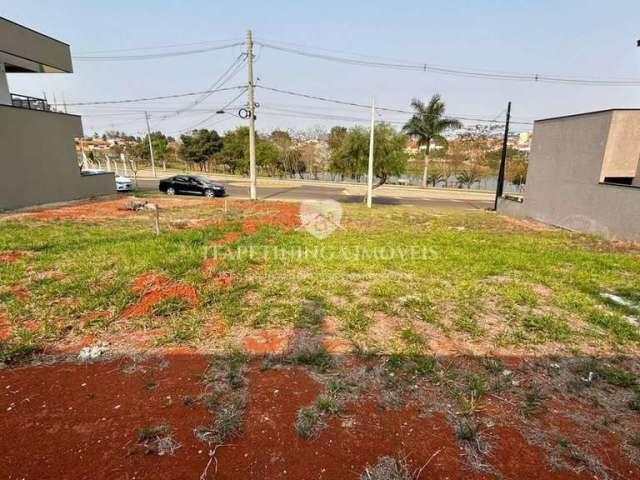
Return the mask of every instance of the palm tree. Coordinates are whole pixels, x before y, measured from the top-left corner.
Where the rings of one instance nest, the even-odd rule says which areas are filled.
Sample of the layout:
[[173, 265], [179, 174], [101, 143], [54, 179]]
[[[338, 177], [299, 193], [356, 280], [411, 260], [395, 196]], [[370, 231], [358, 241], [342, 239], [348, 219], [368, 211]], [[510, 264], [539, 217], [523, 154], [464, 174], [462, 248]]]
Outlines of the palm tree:
[[438, 143], [446, 145], [446, 139], [442, 136], [446, 130], [462, 128], [461, 122], [456, 119], [444, 117], [446, 107], [439, 94], [434, 94], [426, 106], [420, 99], [412, 99], [411, 106], [415, 112], [409, 121], [403, 126], [403, 132], [415, 139], [419, 146], [425, 146], [424, 169], [422, 183], [422, 187], [426, 189], [428, 177], [429, 155], [432, 142]]
[[481, 179], [479, 173], [476, 169], [471, 168], [464, 170], [457, 175], [457, 180], [460, 188], [464, 184], [469, 190], [473, 184], [479, 182]]

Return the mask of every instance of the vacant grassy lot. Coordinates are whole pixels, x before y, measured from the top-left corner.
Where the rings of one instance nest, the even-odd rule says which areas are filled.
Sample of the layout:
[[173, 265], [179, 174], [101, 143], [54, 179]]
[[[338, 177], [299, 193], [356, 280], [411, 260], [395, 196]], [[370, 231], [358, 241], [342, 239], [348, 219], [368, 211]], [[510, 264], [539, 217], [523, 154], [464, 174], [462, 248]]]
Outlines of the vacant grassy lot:
[[[471, 478], [627, 479], [640, 477], [640, 327], [640, 248], [501, 217], [489, 212], [345, 206], [340, 227], [322, 241], [301, 228], [297, 204], [144, 197], [160, 204], [161, 235], [155, 235], [153, 210], [127, 211], [125, 199], [5, 217], [0, 220], [0, 366], [0, 410], [6, 434], [0, 438], [0, 474], [3, 478], [44, 477], [53, 469], [67, 478], [118, 478], [143, 474], [159, 478], [350, 478], [368, 479]], [[78, 362], [77, 352], [90, 345], [102, 353], [96, 361]], [[62, 452], [82, 450], [83, 465], [68, 462]]]
[[276, 328], [290, 333], [301, 328], [330, 335], [329, 349], [395, 353], [410, 351], [451, 353], [524, 352], [623, 352], [637, 349], [640, 331], [629, 318], [639, 314], [631, 307], [618, 306], [600, 294], [611, 292], [640, 304], [640, 249], [590, 237], [518, 222], [483, 211], [445, 212], [387, 207], [368, 210], [360, 206], [346, 206], [341, 227], [325, 240], [316, 239], [296, 224], [296, 206], [232, 202], [225, 211], [223, 202], [182, 201], [176, 206], [169, 205], [161, 211], [162, 235], [154, 235], [151, 212], [100, 212], [101, 216], [27, 215], [2, 220], [0, 231], [0, 252], [13, 252], [15, 256], [0, 263], [0, 312], [5, 322], [2, 354], [6, 359], [58, 341], [85, 338], [137, 338], [133, 334], [143, 332], [149, 346], [187, 344], [214, 351], [238, 344], [252, 331]]

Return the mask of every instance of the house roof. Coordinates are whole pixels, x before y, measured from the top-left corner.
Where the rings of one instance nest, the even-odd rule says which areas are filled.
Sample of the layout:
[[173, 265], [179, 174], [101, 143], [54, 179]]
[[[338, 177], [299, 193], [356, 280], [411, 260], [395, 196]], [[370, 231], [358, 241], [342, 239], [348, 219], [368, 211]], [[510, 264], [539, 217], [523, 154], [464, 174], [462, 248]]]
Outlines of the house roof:
[[47, 73], [72, 72], [72, 63], [69, 45], [46, 35], [0, 16], [0, 62], [5, 64], [7, 72], [14, 73], [26, 72], [31, 73]]

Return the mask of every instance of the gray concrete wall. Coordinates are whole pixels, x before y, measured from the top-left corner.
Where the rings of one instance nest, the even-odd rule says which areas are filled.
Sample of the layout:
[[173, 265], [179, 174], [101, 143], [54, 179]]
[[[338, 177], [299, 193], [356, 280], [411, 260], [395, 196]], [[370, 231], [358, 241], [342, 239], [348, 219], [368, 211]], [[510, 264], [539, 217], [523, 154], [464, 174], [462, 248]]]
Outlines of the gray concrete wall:
[[74, 142], [74, 138], [82, 135], [81, 117], [73, 115], [24, 109], [0, 105], [0, 170], [3, 185], [0, 189], [0, 210], [14, 209], [41, 204], [59, 202], [115, 193], [115, 180], [113, 173], [91, 176], [82, 176], [77, 163]]
[[[17, 58], [15, 63], [20, 66], [31, 69], [27, 64], [23, 64], [20, 60], [34, 62], [38, 65], [37, 71], [45, 73], [55, 71], [72, 72], [72, 65], [69, 45], [6, 19], [0, 16], [0, 52]], [[10, 58], [5, 56], [5, 60]]]
[[[609, 238], [640, 239], [640, 188], [606, 185], [600, 183], [605, 158], [609, 158], [609, 165], [621, 165], [615, 154], [632, 152], [640, 146], [640, 137], [635, 137], [624, 131], [625, 122], [632, 131], [640, 120], [640, 111], [626, 112], [607, 111], [535, 122], [524, 201], [518, 208], [501, 201], [498, 208], [500, 212], [528, 217], [550, 224], [584, 232], [601, 234]], [[618, 131], [611, 135], [612, 123]]]
[[521, 218], [525, 217], [523, 203], [506, 198], [503, 197], [498, 199], [497, 207], [499, 212], [516, 218]]

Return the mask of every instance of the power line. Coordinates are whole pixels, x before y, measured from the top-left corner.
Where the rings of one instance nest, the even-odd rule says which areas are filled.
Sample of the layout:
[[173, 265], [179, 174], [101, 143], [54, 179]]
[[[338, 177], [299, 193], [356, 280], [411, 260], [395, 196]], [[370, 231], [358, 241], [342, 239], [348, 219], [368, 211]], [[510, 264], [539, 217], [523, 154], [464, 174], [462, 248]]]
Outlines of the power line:
[[[640, 78], [614, 78], [592, 77], [530, 73], [522, 73], [486, 70], [467, 67], [457, 67], [433, 64], [412, 60], [401, 60], [385, 57], [355, 53], [342, 50], [335, 50], [318, 47], [311, 47], [293, 43], [256, 41], [256, 45], [278, 51], [318, 59], [346, 64], [378, 68], [441, 74], [461, 77], [513, 81], [518, 81], [595, 86], [640, 86]], [[84, 54], [73, 56], [74, 60], [83, 61], [134, 61], [190, 55], [235, 47], [245, 44], [239, 40], [228, 44], [207, 46], [203, 48], [134, 55], [117, 55], [109, 56]], [[104, 52], [120, 52], [172, 48], [196, 45], [208, 45], [215, 42], [209, 41], [185, 43], [98, 51], [95, 53]], [[338, 54], [320, 53], [317, 51], [334, 52]]]
[[79, 53], [78, 56], [84, 56], [105, 53], [111, 53], [133, 51], [152, 50], [170, 48], [186, 47], [190, 46], [220, 44], [218, 43], [238, 42], [239, 38], [231, 38], [225, 39], [204, 41], [184, 43], [180, 43], [159, 45], [154, 45], [138, 47], [132, 47], [116, 49], [100, 50], [88, 51]]
[[[349, 106], [370, 109], [369, 105], [348, 101], [341, 100], [325, 97], [307, 94], [260, 85], [256, 85], [256, 87], [266, 90], [293, 96], [322, 101], [332, 103]], [[448, 118], [455, 118], [459, 120], [470, 121], [476, 121], [486, 123], [502, 123], [501, 121], [493, 119], [475, 118], [468, 116], [448, 116]], [[400, 113], [409, 115], [413, 115], [414, 112], [407, 110], [383, 107], [376, 107], [377, 110], [395, 113]], [[511, 122], [514, 123], [531, 125], [531, 122]]]
[[166, 120], [168, 118], [179, 115], [184, 112], [189, 110], [203, 102], [213, 94], [216, 88], [220, 88], [221, 87], [235, 76], [241, 69], [246, 58], [246, 54], [242, 53], [234, 61], [213, 84], [210, 85], [208, 89], [208, 93], [203, 94], [201, 97], [195, 100], [185, 107], [176, 111], [175, 113], [162, 117], [160, 121]]
[[[634, 78], [595, 78], [573, 76], [551, 75], [532, 73], [518, 73], [487, 71], [463, 67], [454, 67], [431, 64], [423, 62], [407, 61], [398, 60], [394, 62], [375, 61], [313, 52], [299, 48], [294, 48], [263, 42], [255, 42], [266, 48], [287, 53], [318, 59], [352, 65], [377, 68], [440, 74], [461, 77], [500, 80], [566, 84], [596, 86], [640, 86], [640, 79]], [[349, 54], [353, 56], [358, 56], [358, 54]]]
[[141, 102], [184, 97], [197, 95], [201, 95], [207, 93], [213, 93], [243, 88], [247, 87], [243, 85], [237, 85], [239, 86], [221, 88], [210, 90], [169, 95], [150, 97], [144, 97], [131, 99], [117, 100], [93, 101], [69, 103], [66, 103], [67, 106], [80, 106], [99, 105], [120, 104]]
[[[206, 118], [191, 126], [177, 131], [176, 133], [180, 133], [192, 130], [201, 125], [207, 122], [214, 117], [222, 112], [227, 108], [239, 98], [247, 92], [247, 88], [244, 88], [239, 94], [235, 96], [220, 109], [216, 110], [212, 114], [207, 116]], [[215, 123], [220, 123], [219, 121]]]
[[208, 47], [204, 48], [161, 53], [117, 56], [97, 56], [85, 55], [73, 56], [73, 60], [84, 61], [131, 61], [155, 59], [190, 55], [225, 49], [232, 48], [238, 46], [243, 45], [243, 42], [236, 42], [228, 44]]

